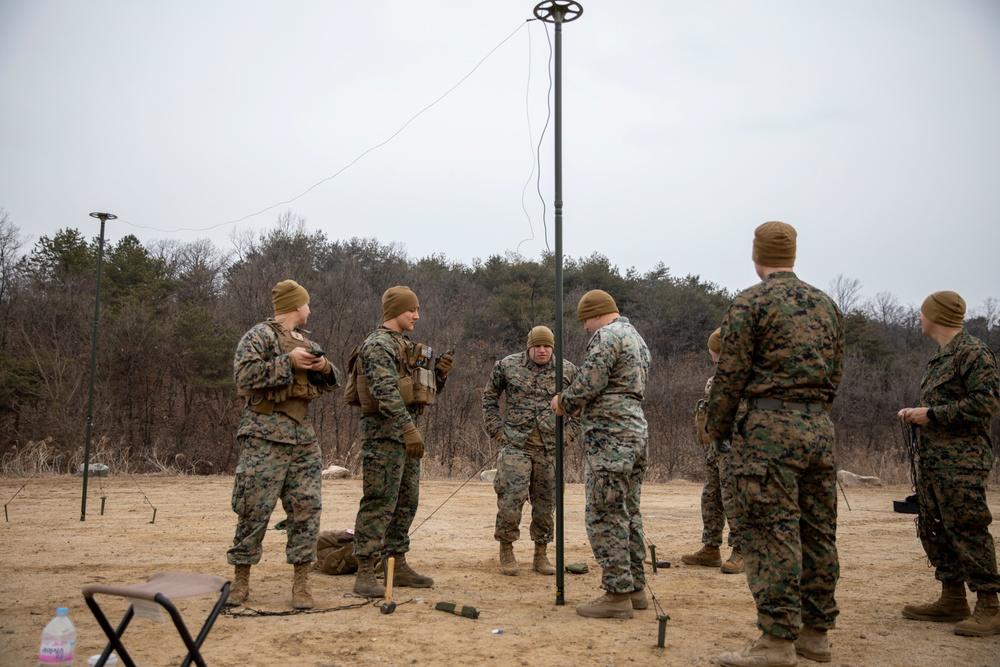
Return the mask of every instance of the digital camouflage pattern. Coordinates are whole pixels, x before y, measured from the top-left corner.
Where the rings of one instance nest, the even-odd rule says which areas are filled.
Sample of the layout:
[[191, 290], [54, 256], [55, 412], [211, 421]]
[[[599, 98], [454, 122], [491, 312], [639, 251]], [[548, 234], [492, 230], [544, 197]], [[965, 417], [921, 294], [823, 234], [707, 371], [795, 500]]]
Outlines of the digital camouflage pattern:
[[1000, 406], [1000, 384], [995, 357], [991, 349], [963, 330], [929, 360], [921, 385], [920, 406], [934, 408], [934, 421], [921, 427], [918, 440], [919, 468], [917, 491], [919, 506], [918, 533], [937, 579], [947, 583], [967, 582], [973, 592], [1000, 592], [995, 544], [988, 527], [992, 521], [985, 494], [993, 460], [990, 425]]
[[240, 455], [232, 495], [232, 507], [238, 518], [233, 545], [227, 552], [227, 560], [230, 565], [259, 563], [262, 555], [262, 543], [270, 517], [279, 499], [286, 513], [286, 562], [293, 564], [307, 563], [316, 560], [316, 544], [319, 531], [321, 510], [322, 458], [318, 442], [298, 444], [279, 444], [260, 438], [240, 435]]
[[[703, 523], [702, 544], [718, 547], [722, 544], [722, 537], [727, 520], [730, 527], [727, 543], [730, 548], [740, 544], [735, 512], [735, 501], [730, 474], [728, 470], [728, 457], [716, 452], [706, 431], [701, 430], [707, 425], [707, 402], [713, 378], [709, 378], [706, 384], [705, 398], [699, 402], [699, 408], [704, 403], [705, 417], [703, 422], [696, 422], [696, 426], [699, 430], [699, 441], [705, 446], [706, 480], [701, 495], [700, 504]], [[730, 440], [732, 446], [739, 447], [739, 443], [734, 443]]]
[[[549, 407], [555, 392], [556, 359], [551, 356], [545, 365], [538, 365], [526, 351], [504, 357], [494, 365], [483, 392], [482, 399], [484, 426], [491, 438], [500, 445], [494, 489], [498, 495], [495, 540], [511, 543], [519, 539], [523, 505], [529, 499], [532, 507], [530, 535], [533, 542], [550, 543], [553, 537], [555, 498], [555, 469], [556, 417]], [[578, 420], [563, 418], [565, 443], [579, 437]], [[577, 368], [570, 362], [564, 361], [563, 369], [564, 385], [571, 383]], [[505, 396], [505, 413], [501, 415], [500, 396]]]
[[992, 420], [997, 413], [1000, 399], [995, 355], [989, 347], [963, 330], [959, 333], [928, 362], [921, 384], [920, 406], [934, 408], [934, 421], [921, 427], [919, 452], [922, 465], [931, 468], [957, 468], [991, 470], [994, 458], [990, 432]]
[[738, 295], [728, 311], [721, 333], [723, 354], [717, 366], [709, 403], [708, 433], [712, 439], [727, 440], [732, 432], [741, 399], [766, 397], [805, 403], [832, 403], [841, 380], [843, 352], [842, 315], [834, 302], [823, 292], [798, 279], [792, 271], [771, 273], [766, 279]]
[[[276, 322], [271, 320], [256, 325], [244, 334], [237, 347], [234, 358], [234, 380], [238, 391], [244, 392], [276, 390], [280, 393], [295, 385], [296, 372], [291, 363], [289, 355], [282, 352], [278, 338], [273, 328]], [[247, 435], [282, 443], [299, 443], [312, 442], [316, 436], [311, 421], [308, 417], [298, 421], [281, 412], [264, 414], [245, 407], [237, 433], [237, 437]], [[331, 363], [332, 378], [329, 384], [322, 386], [311, 385], [312, 395], [333, 390], [336, 386], [338, 372]], [[312, 350], [320, 350], [320, 346], [306, 337], [308, 331], [297, 329], [294, 334], [302, 339], [299, 346]]]
[[[550, 409], [551, 398], [555, 395], [555, 380], [556, 368], [553, 356], [543, 367], [530, 360], [529, 353], [525, 351], [507, 356], [494, 364], [483, 392], [482, 404], [485, 429], [492, 439], [501, 445], [524, 446], [536, 427], [547, 451], [554, 452], [555, 444], [556, 416]], [[564, 386], [570, 385], [577, 371], [575, 364], [564, 360], [563, 365]], [[579, 432], [578, 421], [567, 417], [564, 421], [564, 435], [571, 438]], [[500, 395], [504, 395], [506, 413], [502, 416], [500, 406]]]
[[792, 271], [774, 272], [735, 298], [722, 325], [722, 349], [709, 399], [708, 433], [715, 440], [727, 440], [734, 429], [742, 438], [727, 456], [733, 480], [748, 582], [757, 606], [759, 628], [767, 634], [795, 639], [802, 624], [817, 628], [833, 628], [838, 612], [834, 592], [840, 573], [836, 545], [837, 500], [833, 424], [826, 409], [815, 412], [755, 409], [751, 400], [747, 414], [736, 421], [741, 399], [766, 398], [829, 406], [834, 399], [842, 376], [843, 342], [842, 315], [833, 301], [822, 292], [798, 279]]
[[560, 404], [567, 413], [581, 412], [586, 463], [585, 476], [587, 533], [596, 559], [602, 568], [602, 586], [609, 592], [622, 593], [646, 587], [643, 564], [646, 552], [640, 509], [641, 487], [648, 464], [648, 439], [647, 424], [641, 407], [651, 362], [649, 350], [645, 342], [626, 317], [619, 316], [595, 332], [588, 343], [586, 356], [573, 381], [562, 393]]
[[[321, 512], [322, 456], [311, 421], [307, 414], [300, 422], [277, 409], [270, 414], [259, 413], [246, 406], [237, 433], [240, 450], [232, 496], [232, 508], [238, 518], [233, 545], [227, 552], [227, 560], [230, 565], [259, 563], [262, 553], [262, 542], [269, 519], [279, 499], [288, 515], [286, 561], [295, 564], [314, 561]], [[295, 373], [288, 355], [283, 352], [271, 323], [259, 323], [245, 333], [237, 347], [234, 359], [234, 381], [239, 390], [284, 389], [295, 381]], [[295, 330], [303, 348], [319, 349], [318, 345], [306, 338], [304, 330]], [[337, 371], [331, 364], [332, 382], [322, 387], [315, 387], [316, 393], [330, 391], [335, 387]]]
[[[398, 390], [401, 364], [400, 345], [407, 349], [411, 342], [400, 333], [382, 326], [370, 334], [361, 346], [358, 357], [361, 372], [365, 374], [370, 395], [379, 403], [380, 412], [359, 416], [363, 479], [363, 494], [356, 519], [353, 554], [359, 559], [377, 558], [384, 554], [406, 553], [409, 549], [408, 532], [417, 511], [419, 496], [420, 459], [406, 457], [402, 427], [408, 423], [416, 424], [422, 406], [406, 406]], [[438, 379], [438, 391], [444, 384]]]

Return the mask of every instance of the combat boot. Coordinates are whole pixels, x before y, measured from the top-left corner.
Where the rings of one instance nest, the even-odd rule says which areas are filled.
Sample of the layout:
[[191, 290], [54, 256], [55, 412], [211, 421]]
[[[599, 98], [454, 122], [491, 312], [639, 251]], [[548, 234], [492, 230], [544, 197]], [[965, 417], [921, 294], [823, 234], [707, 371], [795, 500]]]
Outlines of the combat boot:
[[793, 641], [765, 633], [741, 651], [726, 653], [718, 657], [717, 662], [721, 667], [795, 667], [798, 663]]
[[383, 597], [386, 591], [384, 586], [378, 582], [375, 576], [375, 566], [376, 558], [369, 558], [365, 559], [358, 559], [358, 569], [355, 583], [353, 588], [353, 592], [358, 595], [365, 597], [374, 598]]
[[802, 626], [799, 636], [794, 642], [795, 652], [798, 655], [817, 662], [830, 662], [832, 658], [830, 647], [826, 630], [808, 626]]
[[615, 593], [608, 591], [592, 602], [578, 605], [576, 610], [578, 615], [590, 618], [633, 618], [633, 609], [629, 593]]
[[406, 561], [406, 557], [404, 553], [391, 555], [395, 558], [393, 581], [393, 586], [405, 587], [428, 588], [433, 586], [433, 578], [419, 574], [410, 567]]
[[238, 606], [244, 604], [248, 597], [249, 591], [250, 564], [237, 564], [235, 567], [235, 573], [234, 580], [230, 588], [230, 591], [226, 601], [226, 606]]
[[644, 610], [649, 608], [649, 602], [644, 588], [639, 588], [629, 593], [630, 602], [633, 610]]
[[728, 574], [735, 574], [744, 572], [745, 566], [741, 549], [739, 546], [735, 546], [732, 551], [728, 560], [721, 565], [721, 572]]
[[501, 541], [499, 555], [501, 572], [505, 575], [514, 576], [518, 576], [518, 565], [513, 552], [513, 543]]
[[961, 621], [969, 617], [971, 613], [966, 597], [966, 591], [964, 582], [951, 583], [942, 581], [942, 590], [941, 597], [935, 602], [923, 605], [908, 604], [903, 607], [902, 616], [907, 619], [938, 622], [956, 622]]
[[954, 629], [955, 635], [972, 636], [988, 636], [1000, 633], [1000, 605], [997, 593], [977, 592], [977, 602], [972, 617], [957, 623]]
[[295, 609], [312, 609], [314, 606], [314, 601], [309, 588], [308, 576], [313, 564], [312, 562], [294, 564], [294, 568], [292, 592], [292, 607]]
[[[533, 567], [534, 571], [544, 575], [555, 575], [555, 567], [549, 561], [546, 554], [547, 548], [546, 543], [536, 542], [533, 560]], [[512, 551], [510, 556], [514, 557]]]
[[714, 567], [720, 567], [722, 563], [720, 551], [719, 547], [705, 544], [698, 552], [693, 554], [683, 555], [681, 561], [687, 564]]

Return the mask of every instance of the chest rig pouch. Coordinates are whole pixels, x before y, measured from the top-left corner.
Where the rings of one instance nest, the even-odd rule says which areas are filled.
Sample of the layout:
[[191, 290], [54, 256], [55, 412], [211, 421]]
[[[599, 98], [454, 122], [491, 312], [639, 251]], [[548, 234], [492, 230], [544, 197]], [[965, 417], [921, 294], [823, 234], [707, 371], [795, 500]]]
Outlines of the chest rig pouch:
[[[276, 411], [281, 412], [301, 423], [308, 414], [309, 402], [319, 397], [322, 393], [309, 382], [306, 370], [293, 368], [293, 380], [291, 384], [259, 389], [240, 390], [238, 394], [246, 399], [248, 407], [256, 412], [269, 415]], [[290, 331], [272, 319], [265, 322], [275, 334], [281, 354], [288, 354], [295, 348], [313, 349], [310, 341], [297, 331]]]
[[[398, 340], [398, 369], [399, 381], [397, 387], [401, 398], [405, 406], [418, 406], [421, 411], [423, 407], [435, 404], [437, 390], [436, 375], [430, 368], [432, 361], [432, 348], [420, 343], [411, 343], [401, 336]], [[350, 405], [361, 408], [363, 414], [373, 414], [380, 411], [378, 403], [369, 393], [367, 378], [361, 369], [358, 357], [360, 346], [352, 352], [348, 366], [348, 380], [345, 387], [345, 402]]]

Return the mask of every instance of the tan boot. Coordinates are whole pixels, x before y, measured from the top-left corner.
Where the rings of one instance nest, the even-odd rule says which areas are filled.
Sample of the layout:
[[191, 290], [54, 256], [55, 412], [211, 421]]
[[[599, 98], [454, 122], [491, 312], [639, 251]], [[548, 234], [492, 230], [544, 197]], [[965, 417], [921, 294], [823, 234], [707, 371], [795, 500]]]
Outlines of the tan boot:
[[375, 573], [375, 568], [376, 558], [370, 558], [366, 559], [359, 559], [358, 569], [355, 583], [353, 588], [353, 592], [358, 595], [365, 597], [374, 598], [383, 597], [385, 594], [385, 587], [376, 580]]
[[633, 618], [633, 610], [629, 593], [614, 593], [609, 591], [592, 602], [579, 605], [576, 610], [578, 615], [591, 618]]
[[292, 605], [293, 609], [312, 609], [314, 606], [314, 601], [309, 588], [308, 576], [313, 564], [312, 562], [294, 564], [293, 584], [292, 589]]
[[691, 565], [696, 565], [712, 567], [720, 567], [722, 563], [719, 546], [704, 545], [697, 553], [682, 556], [682, 562]]
[[961, 621], [972, 615], [966, 597], [966, 591], [964, 582], [952, 583], [942, 581], [942, 591], [941, 596], [937, 601], [923, 605], [907, 604], [902, 611], [902, 616], [907, 619], [938, 622], [956, 622]]
[[977, 592], [977, 602], [972, 617], [957, 623], [954, 629], [955, 635], [970, 636], [988, 636], [1000, 633], [1000, 604], [997, 593]]
[[721, 565], [721, 572], [728, 574], [735, 574], [744, 572], [745, 568], [743, 556], [740, 547], [736, 545], [733, 549], [728, 560]]
[[513, 543], [501, 541], [499, 555], [501, 572], [505, 575], [514, 576], [518, 576], [518, 565], [513, 552]]
[[234, 581], [231, 586], [229, 594], [226, 601], [226, 606], [236, 606], [243, 605], [247, 599], [249, 594], [249, 588], [250, 564], [236, 564], [235, 569]]
[[780, 638], [774, 635], [762, 634], [763, 635], [741, 651], [726, 653], [718, 657], [717, 662], [721, 667], [795, 667], [798, 663], [795, 648], [792, 640]]
[[432, 587], [434, 582], [432, 578], [428, 576], [420, 575], [409, 566], [404, 553], [392, 554], [395, 560], [393, 579], [393, 586], [405, 587], [426, 588]]
[[794, 641], [795, 653], [807, 659], [819, 662], [830, 662], [832, 657], [826, 629], [803, 626], [800, 631], [799, 637]]
[[649, 608], [649, 602], [644, 588], [640, 588], [629, 593], [630, 602], [633, 610], [645, 610]]
[[549, 561], [546, 554], [547, 546], [545, 543], [535, 543], [535, 548], [533, 560], [533, 567], [534, 571], [544, 575], [555, 575], [555, 567]]

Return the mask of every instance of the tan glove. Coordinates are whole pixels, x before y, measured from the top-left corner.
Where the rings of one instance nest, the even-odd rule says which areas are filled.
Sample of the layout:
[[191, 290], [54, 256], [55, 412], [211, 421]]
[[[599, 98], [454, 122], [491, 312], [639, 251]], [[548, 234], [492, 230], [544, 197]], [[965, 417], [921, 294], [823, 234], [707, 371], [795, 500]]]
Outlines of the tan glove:
[[411, 421], [404, 425], [402, 429], [405, 446], [406, 456], [418, 459], [422, 458], [424, 452], [423, 447], [423, 440], [421, 435], [416, 426]]
[[435, 367], [436, 374], [441, 381], [444, 381], [450, 371], [453, 367], [454, 362], [453, 355], [449, 354], [443, 354], [437, 361]]

